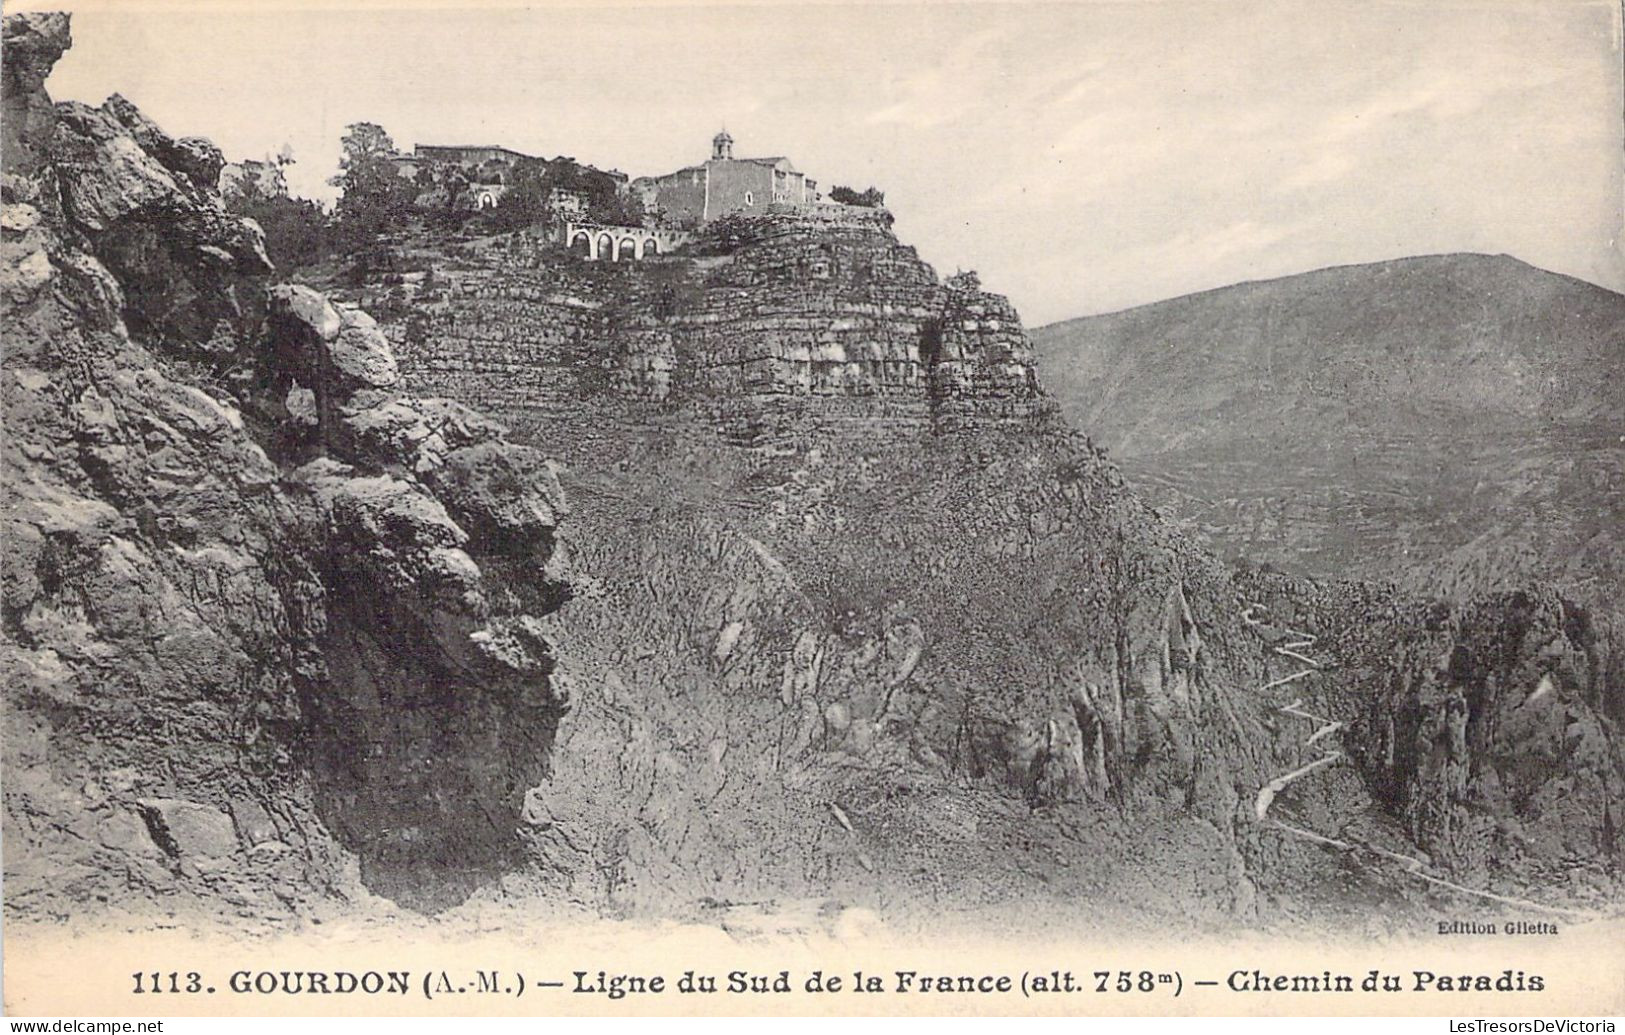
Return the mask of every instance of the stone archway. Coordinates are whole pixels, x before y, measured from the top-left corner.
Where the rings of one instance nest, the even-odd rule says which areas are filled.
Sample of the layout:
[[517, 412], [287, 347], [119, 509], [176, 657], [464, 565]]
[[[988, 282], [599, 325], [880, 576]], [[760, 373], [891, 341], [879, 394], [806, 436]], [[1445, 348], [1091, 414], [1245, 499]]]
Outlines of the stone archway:
[[590, 222], [578, 223], [566, 221], [561, 237], [570, 252], [596, 261], [613, 262], [627, 262], [640, 261], [666, 254], [683, 243], [686, 234], [654, 230], [647, 227], [608, 225]]

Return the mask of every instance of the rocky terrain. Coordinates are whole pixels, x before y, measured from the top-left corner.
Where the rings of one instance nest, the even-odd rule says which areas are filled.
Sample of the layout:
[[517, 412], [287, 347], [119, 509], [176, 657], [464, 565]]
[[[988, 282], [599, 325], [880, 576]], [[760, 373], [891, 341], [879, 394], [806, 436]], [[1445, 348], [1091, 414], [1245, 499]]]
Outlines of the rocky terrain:
[[1226, 557], [1319, 577], [1355, 576], [1397, 583], [1415, 592], [1468, 604], [1483, 594], [1560, 589], [1571, 620], [1586, 625], [1596, 683], [1615, 688], [1625, 681], [1625, 537], [1625, 425], [1625, 296], [1501, 256], [1444, 255], [1333, 269], [1219, 290], [1038, 329], [1033, 337], [1059, 404], [1102, 443], [1157, 506]]
[[4, 591], [6, 909], [9, 918], [191, 910], [274, 919], [376, 889], [408, 903], [455, 897], [508, 861], [524, 788], [540, 780], [563, 701], [546, 676], [553, 662], [538, 621], [567, 594], [546, 568], [562, 500], [548, 466], [465, 406], [404, 395], [389, 346], [369, 316], [298, 286], [275, 286], [254, 225], [224, 214], [213, 188], [223, 159], [208, 141], [172, 139], [118, 96], [99, 107], [49, 103], [42, 81], [71, 41], [65, 15], [20, 16], [5, 20], [4, 263], [5, 552]]
[[[1151, 509], [1046, 395], [1018, 314], [968, 276], [940, 280], [878, 213], [761, 219], [689, 253], [633, 264], [591, 264], [527, 236], [396, 241], [397, 270], [330, 297], [271, 276], [251, 225], [224, 215], [209, 185], [220, 158], [205, 142], [171, 140], [126, 103], [50, 105], [41, 83], [68, 40], [61, 17], [6, 20], [6, 871], [8, 920], [192, 913], [275, 922], [393, 902], [432, 913], [464, 902], [563, 902], [604, 914], [720, 917], [749, 903], [792, 899], [872, 908], [886, 917], [1106, 931], [1309, 925], [1399, 930], [1430, 912], [1593, 910], [1618, 903], [1619, 690], [1597, 663], [1594, 630], [1554, 592], [1524, 592], [1451, 605], [1353, 584], [1234, 570]], [[1335, 722], [1336, 752], [1297, 716], [1306, 710]], [[1360, 847], [1334, 851], [1301, 831]]]

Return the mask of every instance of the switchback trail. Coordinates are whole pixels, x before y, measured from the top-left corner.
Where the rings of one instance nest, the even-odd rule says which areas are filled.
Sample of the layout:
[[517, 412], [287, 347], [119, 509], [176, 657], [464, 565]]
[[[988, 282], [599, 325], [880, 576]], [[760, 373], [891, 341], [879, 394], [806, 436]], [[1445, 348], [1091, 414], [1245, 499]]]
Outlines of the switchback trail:
[[[1283, 714], [1306, 720], [1313, 724], [1313, 731], [1305, 737], [1305, 746], [1312, 747], [1323, 741], [1328, 742], [1321, 757], [1273, 778], [1261, 787], [1255, 799], [1254, 812], [1259, 823], [1273, 826], [1291, 835], [1346, 852], [1367, 854], [1398, 865], [1405, 873], [1436, 886], [1517, 908], [1575, 917], [1587, 916], [1584, 911], [1550, 905], [1467, 887], [1430, 873], [1421, 859], [1368, 844], [1329, 837], [1294, 825], [1269, 815], [1276, 797], [1295, 781], [1345, 758], [1344, 750], [1328, 745], [1342, 730], [1344, 723], [1305, 711], [1303, 698], [1294, 698], [1291, 703], [1276, 709]], [[1259, 692], [1266, 692], [1315, 674], [1322, 668], [1322, 663], [1302, 652], [1314, 647], [1318, 637], [1299, 630], [1287, 629], [1285, 638], [1270, 647], [1275, 653], [1302, 663], [1306, 667], [1262, 685]], [[1251, 603], [1241, 613], [1242, 622], [1255, 629], [1265, 624], [1257, 613], [1269, 611], [1263, 604]]]

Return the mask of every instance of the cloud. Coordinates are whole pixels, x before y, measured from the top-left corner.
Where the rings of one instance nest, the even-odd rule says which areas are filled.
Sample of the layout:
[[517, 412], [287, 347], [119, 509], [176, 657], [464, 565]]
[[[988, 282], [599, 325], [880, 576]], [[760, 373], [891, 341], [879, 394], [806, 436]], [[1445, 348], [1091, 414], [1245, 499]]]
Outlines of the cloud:
[[1277, 187], [1280, 191], [1291, 192], [1333, 184], [1346, 179], [1358, 164], [1354, 154], [1348, 150], [1332, 150], [1328, 149], [1309, 160], [1299, 164], [1278, 181]]
[[871, 113], [866, 120], [871, 125], [897, 124], [914, 129], [928, 129], [976, 117], [978, 112], [985, 112], [998, 96], [995, 84], [999, 60], [1010, 51], [1006, 44], [1010, 34], [1008, 30], [993, 28], [977, 32], [961, 40], [931, 65], [896, 76], [889, 85], [894, 100]]
[[1186, 266], [1199, 268], [1217, 265], [1239, 256], [1255, 255], [1311, 229], [1315, 221], [1307, 219], [1280, 223], [1268, 223], [1248, 218], [1203, 231], [1185, 231], [1164, 242], [1149, 242], [1142, 248], [1147, 254], [1164, 258], [1177, 257], [1178, 262]]

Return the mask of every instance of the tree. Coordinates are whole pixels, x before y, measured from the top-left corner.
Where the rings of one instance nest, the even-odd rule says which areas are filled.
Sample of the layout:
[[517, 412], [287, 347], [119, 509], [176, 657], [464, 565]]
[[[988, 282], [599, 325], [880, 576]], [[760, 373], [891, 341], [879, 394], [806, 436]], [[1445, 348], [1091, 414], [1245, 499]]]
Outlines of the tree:
[[506, 192], [494, 210], [485, 217], [497, 229], [511, 231], [545, 222], [549, 216], [547, 201], [551, 186], [548, 180], [549, 164], [542, 160], [525, 160], [520, 162], [509, 172]]
[[294, 160], [291, 149], [285, 144], [274, 160], [244, 162], [237, 166], [238, 174], [228, 178], [222, 190], [222, 201], [228, 211], [254, 220], [263, 229], [267, 254], [275, 266], [284, 273], [320, 262], [331, 247], [326, 217], [314, 202], [289, 196], [284, 171]]
[[884, 193], [872, 186], [860, 193], [846, 186], [834, 186], [830, 192], [830, 199], [839, 203], [863, 207], [877, 208], [884, 207]]
[[569, 158], [559, 158], [552, 161], [532, 160], [521, 162], [511, 170], [505, 194], [495, 209], [485, 217], [497, 229], [510, 230], [547, 223], [553, 216], [547, 201], [554, 190], [578, 192], [586, 197], [586, 219], [616, 225], [641, 225], [644, 213], [637, 199], [621, 195], [616, 179], [603, 172], [580, 164]]
[[641, 225], [643, 213], [641, 205], [636, 199], [622, 195], [616, 179], [603, 171], [581, 164], [572, 158], [560, 157], [548, 163], [545, 184], [548, 191], [555, 188], [585, 194], [588, 218], [600, 222], [619, 225]]
[[381, 234], [403, 226], [409, 220], [417, 189], [414, 183], [400, 175], [393, 160], [395, 153], [393, 141], [380, 125], [362, 122], [349, 125], [341, 142], [344, 154], [341, 163], [341, 173], [329, 182], [342, 188], [342, 195], [335, 209], [337, 244], [345, 252], [355, 252], [370, 246]]
[[340, 166], [344, 173], [334, 181], [335, 185], [345, 185], [347, 176], [370, 169], [380, 160], [393, 154], [395, 149], [392, 139], [380, 125], [366, 122], [348, 124], [341, 145], [344, 155]]
[[419, 172], [418, 186], [420, 190], [415, 199], [416, 207], [425, 212], [427, 221], [434, 227], [444, 230], [458, 230], [475, 215], [476, 201], [468, 176], [460, 166], [448, 163], [429, 167]]

